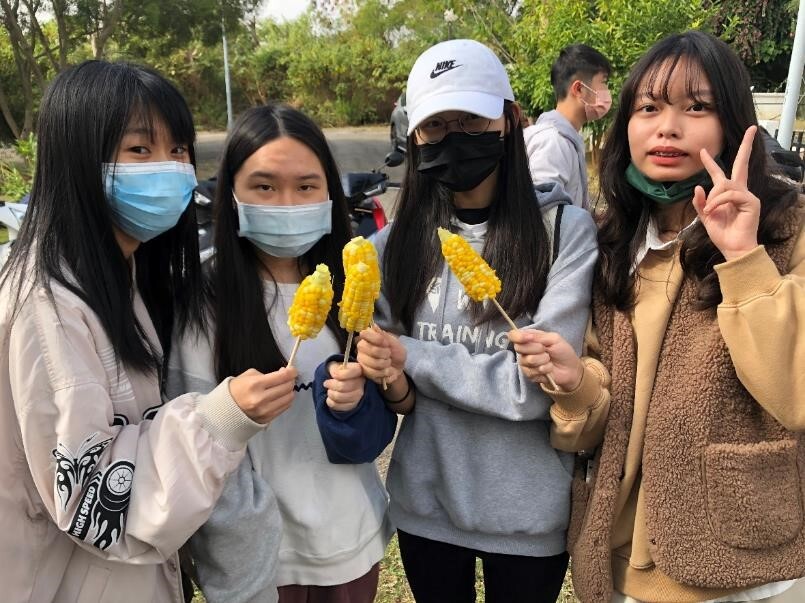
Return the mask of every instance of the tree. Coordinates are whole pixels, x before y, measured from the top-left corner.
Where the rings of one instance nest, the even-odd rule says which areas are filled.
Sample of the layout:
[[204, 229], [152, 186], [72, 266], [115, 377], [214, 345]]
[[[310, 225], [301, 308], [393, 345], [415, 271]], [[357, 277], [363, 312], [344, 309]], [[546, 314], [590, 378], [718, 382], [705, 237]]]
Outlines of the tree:
[[[33, 129], [34, 111], [35, 100], [46, 85], [46, 66], [40, 63], [37, 46], [41, 40], [41, 29], [38, 25], [35, 11], [30, 2], [24, 2], [21, 6], [19, 0], [0, 0], [0, 6], [5, 37], [15, 69], [10, 81], [5, 78], [0, 83], [0, 106], [5, 122], [15, 138], [27, 136]], [[16, 89], [20, 90], [18, 100], [22, 106], [22, 111], [15, 111], [14, 98], [6, 91]], [[22, 113], [21, 122], [16, 116]]]
[[[0, 57], [6, 58], [0, 66], [0, 112], [12, 136], [16, 138], [25, 137], [34, 127], [35, 110], [48, 81], [67, 66], [89, 58], [127, 59], [159, 67], [167, 65], [166, 57], [178, 55], [191, 59], [205, 49], [219, 44], [222, 18], [232, 32], [241, 30], [241, 18], [248, 13], [253, 18], [260, 0], [173, 0], [169, 3], [158, 0], [0, 0], [2, 15], [0, 34]], [[178, 66], [192, 65], [192, 61], [177, 60]], [[40, 15], [48, 15], [43, 23]]]
[[[303, 108], [322, 123], [330, 125], [370, 122], [387, 119], [394, 101], [406, 84], [408, 73], [417, 56], [428, 47], [449, 37], [470, 37], [486, 43], [505, 57], [517, 4], [515, 0], [464, 0], [451, 3], [443, 0], [318, 0], [309, 14], [291, 28], [278, 32], [274, 29], [268, 38], [261, 39], [261, 50], [257, 55], [263, 80], [270, 77], [271, 69], [279, 70], [287, 100]], [[445, 9], [451, 5], [455, 21], [445, 20]]]
[[[793, 44], [793, 36], [799, 3], [794, 0], [731, 0], [715, 5], [714, 31], [730, 44], [749, 69], [757, 90], [774, 90], [783, 85], [786, 78]], [[709, 4], [712, 0], [704, 0]]]

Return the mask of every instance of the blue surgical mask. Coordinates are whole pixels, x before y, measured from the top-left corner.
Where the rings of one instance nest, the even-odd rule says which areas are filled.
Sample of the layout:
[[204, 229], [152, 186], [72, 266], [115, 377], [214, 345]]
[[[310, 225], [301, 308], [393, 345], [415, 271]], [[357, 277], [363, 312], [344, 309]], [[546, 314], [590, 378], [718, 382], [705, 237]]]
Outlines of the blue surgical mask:
[[332, 200], [322, 202], [295, 206], [278, 206], [245, 204], [239, 201], [232, 192], [236, 203], [239, 222], [238, 235], [246, 238], [265, 253], [274, 257], [300, 257], [309, 250], [325, 235], [332, 231]]
[[159, 162], [103, 164], [105, 192], [111, 209], [113, 222], [126, 233], [141, 242], [146, 242], [175, 226], [191, 199], [193, 191], [197, 184], [193, 164], [171, 161]]

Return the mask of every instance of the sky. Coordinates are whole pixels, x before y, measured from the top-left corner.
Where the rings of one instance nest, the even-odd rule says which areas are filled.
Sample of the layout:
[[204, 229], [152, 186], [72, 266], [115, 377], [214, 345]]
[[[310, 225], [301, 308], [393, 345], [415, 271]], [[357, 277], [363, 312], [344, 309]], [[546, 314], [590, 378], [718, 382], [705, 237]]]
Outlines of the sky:
[[269, 17], [276, 21], [291, 20], [300, 15], [307, 7], [309, 3], [308, 0], [264, 0], [264, 5], [260, 15], [262, 17]]

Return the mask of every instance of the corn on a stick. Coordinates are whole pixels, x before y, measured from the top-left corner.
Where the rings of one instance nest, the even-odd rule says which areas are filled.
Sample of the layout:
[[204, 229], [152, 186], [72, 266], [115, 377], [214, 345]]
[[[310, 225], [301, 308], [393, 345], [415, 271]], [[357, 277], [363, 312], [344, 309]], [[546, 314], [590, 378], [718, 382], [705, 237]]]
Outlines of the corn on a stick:
[[343, 296], [339, 306], [339, 323], [349, 333], [347, 346], [344, 356], [344, 366], [346, 366], [354, 333], [359, 332], [370, 325], [374, 308], [375, 292], [378, 288], [379, 275], [374, 274], [369, 266], [360, 260], [349, 266], [347, 270]]
[[331, 275], [328, 267], [324, 264], [319, 264], [314, 272], [304, 279], [295, 293], [293, 301], [288, 313], [288, 323], [292, 337], [296, 337], [296, 341], [288, 362], [288, 368], [292, 365], [299, 347], [301, 340], [315, 338], [323, 327], [331, 307], [334, 293], [331, 282]]
[[[493, 303], [513, 330], [518, 330], [517, 326], [500, 305], [495, 298], [501, 289], [501, 282], [494, 271], [488, 264], [471, 246], [464, 238], [443, 228], [438, 228], [438, 234], [441, 244], [441, 250], [450, 268], [464, 288], [466, 294], [477, 303], [488, 299]], [[557, 389], [556, 384], [550, 374], [546, 374], [552, 388]]]

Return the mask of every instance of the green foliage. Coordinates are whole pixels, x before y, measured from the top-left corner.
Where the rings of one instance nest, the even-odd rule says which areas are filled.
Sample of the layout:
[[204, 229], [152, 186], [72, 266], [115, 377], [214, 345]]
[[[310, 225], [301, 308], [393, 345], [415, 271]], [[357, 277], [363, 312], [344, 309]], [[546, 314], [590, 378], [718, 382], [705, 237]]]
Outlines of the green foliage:
[[724, 1], [716, 8], [715, 29], [718, 34], [731, 45], [747, 66], [755, 86], [755, 91], [779, 91], [784, 89], [790, 61], [799, 2], [795, 0], [732, 0], [728, 2]]
[[793, 34], [797, 8], [792, 0], [731, 0], [716, 7], [715, 16], [715, 29], [734, 49], [748, 67], [771, 62], [778, 56], [790, 53], [793, 45]]
[[[508, 66], [516, 96], [530, 114], [555, 106], [549, 79], [550, 66], [562, 46], [581, 41], [600, 49], [613, 62], [612, 91], [616, 93], [630, 66], [654, 41], [670, 33], [692, 28], [716, 31], [750, 62], [759, 61], [752, 75], [773, 90], [783, 80], [792, 38], [796, 0], [480, 0], [316, 0], [306, 14], [292, 22], [255, 21], [261, 0], [106, 0], [65, 0], [62, 23], [67, 38], [60, 38], [53, 2], [39, 2], [42, 36], [34, 36], [33, 22], [20, 7], [19, 19], [27, 40], [34, 40], [33, 59], [19, 68], [20, 48], [15, 50], [6, 27], [0, 24], [0, 104], [4, 96], [7, 108], [0, 116], [0, 139], [24, 135], [32, 130], [43, 89], [63, 63], [71, 66], [100, 52], [104, 58], [128, 60], [155, 67], [174, 81], [188, 100], [199, 128], [225, 128], [226, 112], [221, 26], [224, 21], [228, 40], [234, 112], [274, 99], [288, 102], [311, 114], [324, 126], [386, 121], [417, 55], [430, 46], [447, 38], [469, 37], [491, 46]], [[605, 119], [592, 125], [596, 141], [607, 124]], [[111, 35], [99, 45], [96, 38], [107, 25]], [[110, 21], [108, 12], [120, 6], [119, 19]]]
[[[559, 1], [525, 0], [522, 6], [522, 18], [514, 25], [512, 49], [516, 62], [510, 66], [512, 84], [517, 98], [530, 115], [554, 108], [556, 100], [550, 83], [551, 65], [563, 47], [573, 43], [585, 43], [602, 52], [611, 62], [613, 71], [610, 75], [610, 88], [615, 98], [630, 68], [654, 42], [672, 33], [693, 29], [712, 30], [713, 9], [702, 9], [701, 0], [567, 0]], [[610, 119], [606, 118], [591, 124], [595, 149]]]
[[516, 25], [513, 33], [515, 54], [517, 62], [512, 68], [512, 81], [516, 96], [526, 109], [533, 112], [553, 108], [555, 100], [550, 83], [550, 67], [562, 48], [573, 43], [587, 43], [602, 52], [611, 62], [613, 69], [610, 88], [616, 93], [631, 67], [654, 42], [672, 33], [693, 29], [709, 30], [711, 13], [703, 11], [698, 0], [612, 0], [602, 1], [580, 0], [565, 0], [561, 2], [545, 2], [541, 0], [525, 0], [522, 11], [524, 16]]
[[0, 160], [0, 199], [16, 201], [30, 191], [36, 160], [36, 139], [33, 134], [29, 134], [27, 138], [18, 139], [15, 144], [15, 153], [20, 161], [6, 160]]
[[256, 31], [257, 50], [251, 49], [247, 57], [236, 59], [235, 77], [242, 91], [251, 102], [273, 99], [285, 100], [309, 113], [325, 126], [357, 124], [387, 120], [394, 100], [405, 86], [408, 73], [417, 55], [431, 45], [449, 37], [471, 37], [487, 43], [505, 57], [515, 3], [507, 0], [454, 2], [455, 21], [448, 23], [443, 15], [447, 4], [442, 0], [410, 0], [398, 2], [383, 0], [364, 0], [351, 7], [334, 2], [318, 2], [315, 9], [295, 22], [279, 24], [265, 24]]

